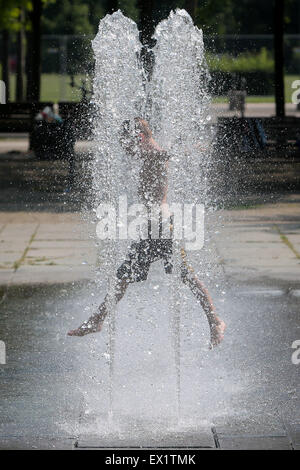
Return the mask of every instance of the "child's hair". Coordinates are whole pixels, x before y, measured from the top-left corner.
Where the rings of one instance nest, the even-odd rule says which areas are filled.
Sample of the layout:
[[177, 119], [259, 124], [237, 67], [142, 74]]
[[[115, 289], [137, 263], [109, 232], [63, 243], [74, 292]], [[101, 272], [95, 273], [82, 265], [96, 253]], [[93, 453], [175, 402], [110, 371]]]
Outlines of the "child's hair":
[[152, 133], [148, 122], [146, 120], [139, 117], [138, 117], [136, 118], [135, 119], [135, 126], [138, 131], [142, 132], [145, 136], [145, 137], [150, 138], [152, 137]]
[[134, 120], [127, 120], [123, 121], [122, 125], [121, 134], [124, 139], [132, 138], [138, 134], [138, 133], [142, 133], [146, 138], [150, 138], [152, 137], [152, 133], [149, 125], [147, 121], [139, 117], [134, 118]]
[[122, 126], [121, 131], [122, 135], [129, 135], [131, 132], [131, 126], [132, 128], [130, 120], [124, 120], [122, 124]]

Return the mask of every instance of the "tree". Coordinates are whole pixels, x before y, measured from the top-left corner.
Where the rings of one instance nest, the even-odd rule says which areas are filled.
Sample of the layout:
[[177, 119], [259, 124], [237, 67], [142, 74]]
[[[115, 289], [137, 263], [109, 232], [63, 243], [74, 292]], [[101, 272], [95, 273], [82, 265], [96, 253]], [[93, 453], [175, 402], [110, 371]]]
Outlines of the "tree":
[[284, 20], [284, 0], [275, 0], [274, 11], [274, 40], [275, 62], [275, 90], [276, 112], [276, 117], [284, 117], [285, 113], [284, 98], [284, 65], [283, 42]]
[[21, 5], [20, 9], [19, 20], [20, 27], [17, 33], [17, 50], [16, 73], [16, 102], [22, 102], [24, 98], [24, 86], [25, 64], [25, 37], [24, 33], [25, 23], [25, 14], [24, 9]]
[[150, 48], [153, 44], [151, 40], [154, 28], [153, 9], [154, 4], [153, 0], [138, 0], [137, 5], [139, 12], [139, 19], [138, 23], [140, 32], [140, 39], [142, 44], [141, 57], [143, 64], [145, 70], [148, 77], [150, 77], [152, 72], [154, 56], [151, 50], [150, 52]]
[[44, 34], [59, 34], [68, 35], [91, 34], [93, 33], [93, 29], [89, 19], [89, 7], [92, 3], [92, 1], [88, 2], [84, 2], [81, 0], [65, 0], [53, 1], [54, 0], [47, 2], [43, 10], [42, 19], [42, 28]]
[[223, 34], [233, 32], [237, 32], [238, 25], [234, 15], [234, 11], [233, 4], [234, 0], [198, 0], [198, 6], [196, 9], [196, 23], [199, 27], [207, 30], [211, 33]]
[[185, 4], [184, 5], [187, 12], [189, 13], [193, 20], [195, 20], [196, 15], [197, 3], [198, 3], [197, 0], [185, 0]]
[[90, 24], [92, 28], [93, 34], [97, 34], [96, 33], [98, 29], [100, 19], [102, 19], [106, 12], [106, 10], [105, 6], [102, 1], [88, 0], [86, 0], [85, 4], [86, 3], [88, 7], [88, 19]]
[[3, 69], [2, 74], [8, 88], [9, 86], [8, 47], [9, 37], [10, 32], [17, 33], [17, 91], [17, 98], [22, 100], [23, 96], [24, 53], [23, 51], [24, 45], [23, 30], [25, 27], [31, 30], [29, 43], [27, 41], [27, 48], [30, 52], [26, 55], [30, 60], [27, 69], [28, 73], [27, 82], [28, 86], [27, 91], [27, 98], [34, 101], [38, 101], [40, 89], [40, 41], [41, 37], [40, 20], [42, 8], [42, 2], [47, 0], [0, 0], [0, 9], [1, 13], [0, 22], [0, 28], [3, 32], [4, 45], [3, 50], [2, 64]]
[[10, 86], [9, 73], [9, 51], [10, 33], [15, 31], [19, 32], [22, 27], [20, 20], [20, 9], [24, 7], [28, 2], [24, 0], [15, 1], [11, 0], [0, 0], [0, 9], [1, 13], [0, 18], [0, 30], [2, 30], [2, 52], [1, 56], [2, 70], [2, 80], [5, 82], [6, 86], [7, 102], [9, 99], [9, 90]]
[[108, 0], [107, 3], [106, 12], [110, 14], [118, 10], [118, 0]]
[[[58, 2], [49, 2], [45, 7], [43, 11], [42, 22], [43, 33], [53, 35], [54, 42], [59, 48], [59, 61], [45, 64], [48, 68], [50, 66], [51, 71], [55, 70], [63, 74], [67, 73], [73, 75], [80, 72], [83, 73], [90, 69], [93, 59], [90, 47], [90, 35], [94, 34], [94, 28], [90, 21], [90, 7], [95, 1], [84, 2], [81, 0], [61, 0]], [[92, 11], [98, 12], [103, 16], [103, 10], [96, 9]], [[97, 19], [95, 26], [100, 22]], [[59, 38], [54, 37], [59, 34]]]
[[140, 36], [142, 44], [145, 46], [149, 45], [153, 31], [154, 27], [153, 22], [153, 10], [154, 4], [153, 0], [138, 0], [137, 6], [139, 10], [139, 18]]
[[26, 55], [28, 59], [27, 74], [27, 100], [31, 102], [38, 102], [40, 98], [40, 87], [41, 65], [41, 26], [42, 4], [42, 0], [32, 0], [32, 10], [28, 12], [29, 19], [31, 23], [31, 30], [28, 35], [28, 44], [30, 53]]
[[119, 0], [118, 5], [119, 9], [127, 16], [134, 20], [134, 21], [138, 21], [139, 13], [137, 6], [137, 0]]

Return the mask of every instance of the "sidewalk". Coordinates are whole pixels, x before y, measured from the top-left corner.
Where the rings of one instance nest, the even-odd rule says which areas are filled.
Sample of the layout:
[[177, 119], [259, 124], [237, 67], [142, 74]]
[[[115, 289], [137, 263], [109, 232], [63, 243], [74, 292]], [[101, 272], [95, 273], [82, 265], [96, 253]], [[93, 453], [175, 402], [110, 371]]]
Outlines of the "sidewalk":
[[[116, 353], [114, 361], [113, 395], [118, 433], [107, 431], [110, 386], [109, 363], [109, 327], [106, 321], [101, 334], [81, 339], [67, 337], [66, 332], [86, 319], [103, 297], [102, 284], [79, 282], [94, 279], [94, 270], [101, 258], [101, 247], [96, 249], [92, 237], [96, 228], [82, 221], [80, 213], [26, 212], [0, 212], [0, 297], [2, 313], [0, 317], [1, 340], [5, 341], [8, 361], [1, 367], [0, 412], [0, 449], [72, 449], [159, 444], [228, 449], [300, 449], [299, 384], [299, 366], [291, 362], [292, 343], [299, 338], [300, 266], [300, 195], [288, 195], [278, 203], [221, 212], [224, 227], [215, 238], [212, 255], [226, 279], [213, 283], [211, 294], [227, 326], [224, 342], [212, 351], [208, 349], [209, 333], [206, 319], [192, 295], [183, 296], [181, 310], [181, 402], [183, 425], [176, 433], [169, 421], [176, 407], [176, 390], [174, 378], [174, 351], [169, 333], [171, 309], [169, 279], [158, 264], [151, 271], [147, 282], [137, 284], [128, 291], [118, 306], [116, 318]], [[167, 426], [163, 419], [163, 412], [167, 413]]]
[[78, 213], [67, 214], [14, 212], [10, 213], [0, 212], [0, 241], [1, 245], [0, 262], [0, 285], [7, 285], [67, 282], [89, 279], [92, 275], [96, 258], [96, 251], [88, 236], [89, 226], [83, 225]]
[[[0, 285], [13, 285], [35, 283], [49, 283], [78, 281], [92, 278], [97, 261], [97, 251], [89, 234], [94, 235], [95, 227], [83, 223], [79, 213], [56, 214], [52, 213], [0, 212]], [[240, 210], [224, 211], [224, 228], [215, 239], [215, 248], [217, 252], [217, 263], [222, 266], [226, 277], [246, 281], [261, 277], [272, 279], [279, 279], [295, 284], [299, 278], [300, 268], [300, 196], [286, 196], [284, 202]]]
[[261, 277], [271, 280], [281, 280], [293, 284], [298, 282], [300, 271], [300, 196], [286, 196], [281, 203], [267, 204], [243, 210], [225, 211], [225, 227], [216, 243], [220, 258], [218, 262], [223, 263], [226, 276], [234, 279], [246, 281]]

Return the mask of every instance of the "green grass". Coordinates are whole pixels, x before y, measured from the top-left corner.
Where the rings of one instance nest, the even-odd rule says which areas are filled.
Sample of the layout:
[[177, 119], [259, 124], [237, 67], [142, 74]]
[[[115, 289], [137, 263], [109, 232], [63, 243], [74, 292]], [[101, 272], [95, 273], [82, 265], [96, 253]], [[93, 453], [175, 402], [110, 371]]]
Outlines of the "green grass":
[[[246, 99], [246, 103], [274, 103], [275, 101], [275, 100], [274, 96], [261, 96], [251, 95], [253, 96], [248, 96]], [[287, 100], [286, 102], [288, 102]]]
[[281, 232], [280, 228], [276, 225], [274, 225], [275, 230], [277, 231], [280, 236], [282, 242], [293, 252], [297, 259], [300, 259], [300, 254], [289, 239]]
[[[246, 103], [273, 103], [275, 102], [275, 98], [272, 96], [261, 96], [251, 95], [246, 97]], [[228, 98], [225, 96], [221, 96], [213, 98], [213, 103], [228, 103]]]
[[[80, 101], [81, 97], [81, 91], [76, 88], [72, 88], [70, 85], [70, 77], [57, 74], [42, 74], [41, 79], [41, 96], [40, 100], [43, 101], [57, 102], [60, 101]], [[15, 101], [15, 83], [16, 79], [15, 75], [10, 75], [10, 101]], [[77, 75], [74, 80], [77, 87], [81, 85], [81, 80], [86, 77], [83, 75]]]
[[[81, 97], [81, 92], [76, 88], [72, 88], [70, 85], [70, 77], [57, 74], [42, 74], [41, 81], [41, 101], [48, 101], [52, 102], [63, 101], [79, 101]], [[300, 79], [300, 75], [285, 75], [285, 103], [291, 103], [291, 96], [294, 90], [291, 86], [294, 80]], [[245, 99], [247, 103], [274, 103], [274, 96], [249, 96]], [[10, 80], [10, 100], [15, 101], [15, 75], [11, 75]], [[213, 103], [224, 103], [228, 102], [228, 98], [225, 96], [221, 96], [213, 98]], [[75, 84], [79, 87], [81, 84], [81, 80], [86, 77], [83, 75], [77, 75], [75, 78]], [[65, 90], [64, 94], [61, 90]]]
[[292, 88], [292, 82], [296, 80], [300, 80], [300, 74], [298, 75], [286, 75], [285, 78], [285, 101], [291, 103], [291, 99], [292, 93], [296, 90]]
[[[292, 82], [296, 80], [300, 80], [300, 75], [286, 75], [285, 78], [285, 102], [287, 103], [291, 103], [291, 95], [296, 90], [292, 88]], [[246, 103], [274, 103], [275, 101], [275, 97], [270, 95], [266, 96], [259, 96], [249, 95], [246, 99]], [[229, 99], [225, 96], [221, 96], [213, 99], [213, 103], [227, 103]]]

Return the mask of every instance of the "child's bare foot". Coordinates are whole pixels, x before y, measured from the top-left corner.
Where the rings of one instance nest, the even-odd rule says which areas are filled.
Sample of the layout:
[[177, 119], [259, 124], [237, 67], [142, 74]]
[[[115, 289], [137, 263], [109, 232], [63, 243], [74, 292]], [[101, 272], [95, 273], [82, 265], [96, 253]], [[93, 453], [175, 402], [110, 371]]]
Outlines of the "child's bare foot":
[[102, 328], [103, 320], [99, 320], [91, 319], [82, 324], [79, 328], [72, 330], [70, 330], [67, 334], [67, 335], [72, 336], [84, 336], [88, 334], [93, 333], [100, 332]]
[[216, 318], [215, 322], [210, 324], [211, 336], [210, 349], [212, 349], [219, 344], [223, 340], [226, 327], [226, 326], [225, 322], [218, 318]]

